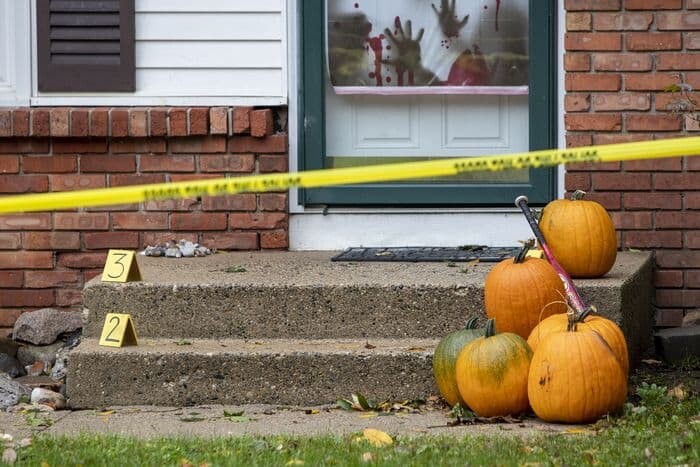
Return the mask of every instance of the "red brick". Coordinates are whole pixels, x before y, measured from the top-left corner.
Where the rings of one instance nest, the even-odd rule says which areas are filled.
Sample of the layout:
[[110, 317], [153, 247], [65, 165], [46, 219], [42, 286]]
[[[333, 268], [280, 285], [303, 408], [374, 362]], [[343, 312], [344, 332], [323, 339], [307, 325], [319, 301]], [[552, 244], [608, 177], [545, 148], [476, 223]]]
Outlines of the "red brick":
[[209, 131], [209, 123], [208, 119], [209, 115], [209, 108], [190, 108], [189, 111], [189, 135], [207, 135]]
[[[678, 102], [682, 99], [679, 93], [667, 92], [658, 92], [654, 94], [655, 106], [656, 110], [663, 111], [672, 111], [674, 103]], [[697, 101], [700, 99], [700, 93], [696, 92], [688, 93], [688, 98]]]
[[20, 137], [25, 137], [30, 135], [30, 111], [27, 109], [14, 109], [12, 113], [12, 118], [13, 136]]
[[15, 194], [20, 193], [45, 192], [48, 191], [48, 177], [41, 175], [0, 175], [0, 193], [11, 193]]
[[83, 300], [82, 295], [82, 291], [78, 289], [57, 289], [56, 292], [56, 305], [60, 307], [72, 307], [81, 305]]
[[261, 193], [259, 196], [259, 202], [261, 211], [287, 211], [287, 193]]
[[590, 31], [592, 23], [591, 14], [587, 12], [572, 12], [566, 13], [566, 31]]
[[168, 155], [144, 155], [140, 157], [139, 167], [141, 171], [146, 172], [193, 172], [195, 169], [195, 163], [194, 156], [190, 155], [176, 155], [172, 156]]
[[202, 211], [255, 211], [257, 207], [256, 198], [256, 194], [236, 194], [238, 195], [218, 196], [207, 196], [202, 198]]
[[574, 191], [578, 189], [588, 191], [591, 187], [591, 178], [590, 174], [586, 173], [567, 173], [565, 176], [565, 189], [568, 191]]
[[168, 213], [152, 212], [123, 212], [112, 214], [112, 220], [113, 228], [117, 230], [161, 230], [168, 229]]
[[287, 156], [283, 154], [272, 155], [270, 154], [261, 154], [258, 158], [258, 169], [260, 173], [279, 172], [287, 172]]
[[24, 173], [69, 173], [77, 171], [77, 158], [73, 155], [51, 155], [47, 156], [22, 156], [22, 169]]
[[653, 13], [597, 13], [593, 19], [593, 28], [598, 31], [645, 31], [649, 29], [653, 21]]
[[171, 214], [171, 228], [175, 231], [191, 231], [220, 230], [226, 230], [227, 224], [227, 213], [214, 213], [192, 212], [190, 213], [175, 213]]
[[685, 272], [685, 283], [688, 288], [700, 288], [700, 270], [689, 270]]
[[700, 32], [694, 31], [692, 32], [688, 32], [684, 34], [684, 43], [687, 50], [700, 50]]
[[644, 173], [592, 173], [592, 181], [593, 187], [597, 190], [625, 191], [640, 190], [649, 190], [651, 187], [651, 175]]
[[679, 116], [668, 114], [628, 114], [626, 117], [626, 129], [629, 131], [679, 131], [682, 127], [682, 121]]
[[595, 137], [595, 144], [599, 145], [614, 144], [630, 142], [643, 141], [654, 140], [654, 134], [596, 134]]
[[670, 86], [674, 84], [680, 84], [680, 80], [677, 74], [624, 74], [625, 89], [629, 91], [662, 91]]
[[567, 71], [589, 71], [591, 67], [591, 59], [590, 54], [584, 53], [566, 53], [564, 56], [564, 69]]
[[204, 180], [208, 180], [222, 178], [222, 174], [206, 174], [196, 173], [188, 174], [181, 173], [177, 174], [170, 174], [168, 177], [171, 182], [190, 181]]
[[225, 233], [206, 233], [203, 235], [202, 242], [206, 246], [220, 250], [257, 250], [259, 247], [258, 238], [258, 234], [254, 232], [227, 232]]
[[148, 115], [146, 110], [142, 109], [129, 109], [128, 113], [129, 115], [129, 125], [128, 132], [129, 136], [134, 137], [144, 137], [148, 136]]
[[678, 50], [682, 50], [682, 38], [681, 33], [677, 32], [658, 33], [656, 32], [645, 33], [639, 32], [628, 33], [625, 37], [625, 46], [628, 51], [653, 51]]
[[287, 213], [281, 213], [271, 212], [269, 213], [234, 213], [230, 214], [230, 225], [231, 229], [239, 229], [243, 230], [254, 229], [276, 229], [286, 227], [287, 223]]
[[5, 288], [21, 288], [23, 284], [23, 271], [0, 271], [0, 287]]
[[635, 93], [599, 93], [594, 96], [593, 101], [593, 110], [598, 112], [611, 111], [637, 110], [642, 111], [651, 109], [651, 99], [649, 94]]
[[652, 57], [648, 54], [632, 54], [628, 53], [622, 54], [615, 53], [613, 54], [602, 54], [598, 53], [593, 55], [593, 68], [597, 71], [650, 71], [652, 68]]
[[245, 173], [253, 172], [255, 168], [255, 157], [251, 154], [237, 154], [233, 155], [218, 155], [214, 156], [208, 155], [203, 155], [199, 157], [200, 170], [203, 172], [222, 172]]
[[249, 107], [234, 107], [232, 111], [232, 130], [233, 134], [237, 135], [249, 133], [250, 129], [250, 114], [253, 108]]
[[685, 52], [683, 53], [679, 53], [657, 54], [656, 59], [656, 67], [658, 71], [679, 70], [700, 70], [700, 54], [694, 53], [693, 54]]
[[264, 137], [273, 133], [273, 117], [271, 109], [263, 109], [261, 110], [255, 110], [250, 113], [250, 126], [251, 136], [256, 137]]
[[72, 109], [70, 113], [71, 124], [70, 128], [70, 132], [71, 136], [78, 137], [85, 137], [89, 135], [89, 111], [81, 109]]
[[128, 136], [128, 132], [129, 122], [128, 110], [124, 109], [111, 109], [110, 112], [111, 130], [110, 135], [113, 137], [124, 137]]
[[[621, 200], [622, 196], [621, 193], [597, 192], [591, 192], [587, 193], [585, 199], [597, 202], [610, 211], [617, 210], [621, 209]], [[567, 198], [571, 198], [568, 195]]]
[[696, 12], [660, 12], [656, 14], [656, 25], [659, 30], [696, 30], [700, 29], [700, 13]]
[[15, 250], [21, 248], [21, 234], [18, 232], [7, 232], [5, 233], [0, 233], [0, 250]]
[[74, 269], [93, 268], [100, 268], [104, 267], [107, 255], [107, 252], [74, 252], [70, 253], [59, 253], [58, 258], [57, 265], [63, 267]]
[[196, 198], [180, 198], [176, 199], [151, 200], [143, 202], [143, 209], [147, 211], [190, 211], [200, 203]]
[[567, 91], [619, 91], [621, 88], [621, 78], [619, 74], [600, 74], [578, 73], [567, 73], [565, 77], [565, 86]]
[[41, 154], [49, 153], [49, 143], [48, 139], [26, 138], [13, 138], [11, 139], [0, 139], [0, 154], [22, 154], [26, 153]]
[[700, 193], [685, 193], [684, 200], [684, 205], [685, 209], [697, 210], [700, 209]]
[[50, 232], [31, 232], [23, 232], [23, 245], [25, 250], [78, 250], [81, 248], [79, 232], [54, 231]]
[[50, 136], [50, 114], [48, 110], [44, 109], [33, 109], [31, 113], [31, 136]]
[[0, 216], [0, 230], [48, 230], [52, 227], [51, 214], [49, 213], [29, 213], [25, 214], [4, 214]]
[[164, 174], [110, 174], [110, 187], [127, 186], [161, 183], [167, 182]]
[[[175, 242], [183, 239], [195, 243], [199, 242], [197, 233], [171, 232], [142, 232], [142, 242], [141, 246], [143, 247], [151, 245], [163, 244], [167, 242]], [[207, 243], [203, 243], [208, 247], [211, 246]]]
[[109, 110], [104, 108], [98, 108], [94, 109], [91, 109], [89, 115], [90, 121], [89, 132], [90, 136], [105, 137], [109, 136], [110, 127], [109, 116]]
[[159, 153], [165, 153], [167, 149], [167, 144], [165, 139], [161, 138], [141, 138], [137, 139], [112, 139], [110, 142], [110, 151], [115, 154], [132, 153], [142, 154]]
[[136, 249], [139, 247], [139, 236], [138, 232], [84, 232], [82, 235], [85, 248], [89, 250], [98, 249], [113, 249], [117, 248]]
[[654, 10], [677, 9], [682, 8], [682, 0], [625, 0], [625, 8], [628, 10]]
[[107, 139], [92, 139], [70, 138], [64, 138], [52, 141], [53, 154], [61, 153], [102, 153], [107, 152]]
[[611, 216], [616, 229], [627, 230], [647, 230], [652, 228], [652, 212], [612, 212]]
[[700, 290], [684, 289], [657, 289], [655, 303], [659, 307], [674, 307], [695, 308], [700, 305]]
[[654, 175], [654, 188], [660, 190], [700, 190], [700, 173], [658, 173]]
[[622, 35], [619, 33], [597, 32], [593, 33], [585, 32], [571, 32], [565, 34], [564, 43], [566, 51], [618, 51], [622, 49]]
[[683, 317], [683, 309], [657, 309], [655, 313], [655, 318], [654, 325], [657, 327], [680, 327], [682, 323]]
[[260, 233], [260, 245], [262, 249], [286, 249], [289, 245], [287, 231], [282, 229], [282, 230], [265, 231]]
[[211, 136], [209, 137], [194, 137], [174, 139], [170, 141], [170, 148], [172, 153], [187, 153], [191, 154], [212, 153], [222, 153], [226, 152], [226, 137], [222, 136]]
[[54, 305], [54, 294], [53, 290], [4, 290], [2, 294], [0, 294], [0, 307], [44, 307]]
[[54, 228], [57, 230], [105, 230], [109, 229], [109, 213], [88, 213], [82, 212], [78, 213], [66, 212], [58, 212], [54, 214]]
[[696, 156], [692, 157], [689, 157], [685, 158], [685, 160], [686, 170], [691, 171], [700, 171], [700, 158]]
[[51, 136], [62, 137], [70, 136], [70, 109], [66, 108], [52, 108], [50, 111], [50, 132]]
[[566, 170], [569, 172], [579, 171], [604, 172], [610, 172], [612, 171], [617, 172], [620, 170], [621, 162], [592, 163], [594, 162], [585, 162], [583, 163], [570, 163], [565, 165]]
[[625, 193], [624, 198], [623, 205], [625, 209], [648, 210], [662, 209], [663, 210], [680, 210], [682, 206], [682, 197], [680, 193], [653, 193]]
[[169, 136], [187, 136], [187, 110], [180, 108], [172, 108], [168, 110], [169, 126]]
[[[686, 3], [686, 8], [689, 10], [693, 10], [700, 9], [700, 0], [687, 0]], [[676, 0], [679, 2], [682, 0]]]
[[101, 269], [92, 269], [84, 270], [86, 269], [81, 270], [81, 271], [83, 278], [83, 283], [86, 283], [98, 276], [101, 276], [103, 272], [103, 268]]
[[56, 287], [77, 286], [81, 284], [82, 275], [75, 271], [65, 271], [67, 270], [55, 271], [25, 271], [25, 287], [31, 289], [40, 289]]
[[228, 107], [213, 107], [209, 109], [209, 119], [210, 123], [209, 130], [210, 134], [215, 135], [228, 135]]
[[619, 131], [622, 127], [622, 118], [620, 114], [565, 114], [565, 124], [567, 131]]
[[11, 155], [0, 155], [0, 174], [4, 174], [17, 173], [19, 172], [19, 157]]
[[12, 136], [13, 131], [12, 130], [12, 114], [11, 110], [7, 109], [0, 109], [0, 137], [7, 137]]
[[592, 135], [588, 134], [566, 134], [566, 146], [567, 148], [588, 146], [592, 145]]
[[623, 245], [626, 248], [682, 248], [682, 233], [679, 231], [625, 231]]
[[682, 287], [684, 283], [683, 274], [683, 270], [656, 270], [654, 273], [654, 286], [658, 288], [665, 288]]
[[656, 261], [658, 266], [664, 268], [700, 268], [700, 250], [661, 250], [656, 253]]
[[106, 186], [105, 175], [80, 174], [78, 175], [50, 175], [51, 191], [65, 191], [80, 190], [98, 188], [103, 188]]
[[152, 136], [166, 136], [168, 132], [167, 123], [167, 112], [163, 109], [149, 109], [149, 113], [150, 127], [149, 134]]
[[106, 173], [123, 172], [127, 172], [132, 173], [136, 171], [136, 158], [132, 155], [82, 155], [80, 163], [82, 173], [83, 172], [102, 172]]
[[700, 212], [693, 211], [687, 212], [677, 211], [679, 212], [655, 212], [655, 224], [657, 229], [673, 229], [677, 228], [682, 229], [700, 229]]
[[622, 164], [625, 171], [649, 171], [653, 172], [664, 171], [680, 171], [682, 168], [682, 158], [677, 158], [649, 159], [645, 160], [627, 161]]
[[53, 252], [47, 251], [0, 251], [0, 269], [18, 269], [22, 268], [27, 269], [53, 269]]
[[585, 11], [589, 10], [594, 11], [616, 11], [621, 9], [621, 0], [565, 0], [565, 9], [568, 11], [579, 11], [583, 10]]

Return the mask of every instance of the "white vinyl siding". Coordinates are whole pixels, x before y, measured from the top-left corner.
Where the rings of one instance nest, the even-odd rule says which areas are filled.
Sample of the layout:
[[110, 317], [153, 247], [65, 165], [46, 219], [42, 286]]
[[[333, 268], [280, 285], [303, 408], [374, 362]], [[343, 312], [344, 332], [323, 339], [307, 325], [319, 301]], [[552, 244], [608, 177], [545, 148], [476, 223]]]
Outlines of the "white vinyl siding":
[[135, 66], [136, 92], [124, 94], [104, 93], [96, 94], [36, 93], [32, 103], [39, 105], [251, 105], [287, 104], [287, 23], [286, 0], [135, 0]]

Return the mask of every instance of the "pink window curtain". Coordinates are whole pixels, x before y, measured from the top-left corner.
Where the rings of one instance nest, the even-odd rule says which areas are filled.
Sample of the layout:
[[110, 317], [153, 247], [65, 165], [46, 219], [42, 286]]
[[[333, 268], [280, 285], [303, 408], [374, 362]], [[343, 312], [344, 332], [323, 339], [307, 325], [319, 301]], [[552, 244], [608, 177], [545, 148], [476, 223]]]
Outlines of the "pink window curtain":
[[327, 57], [329, 80], [337, 94], [528, 94], [528, 0], [522, 0], [358, 0], [327, 0]]

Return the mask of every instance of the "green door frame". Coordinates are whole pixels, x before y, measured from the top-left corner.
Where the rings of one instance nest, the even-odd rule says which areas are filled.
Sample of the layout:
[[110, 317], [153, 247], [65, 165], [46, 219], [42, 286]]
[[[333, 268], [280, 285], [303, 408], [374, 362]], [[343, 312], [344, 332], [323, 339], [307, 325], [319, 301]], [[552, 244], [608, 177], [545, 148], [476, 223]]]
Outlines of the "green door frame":
[[[397, 184], [365, 184], [300, 190], [300, 200], [304, 205], [345, 206], [456, 206], [467, 207], [510, 206], [518, 195], [527, 195], [532, 205], [543, 205], [556, 197], [556, 168], [551, 168], [530, 169], [529, 183], [475, 183], [469, 184], [449, 183], [433, 184], [416, 182]], [[322, 169], [325, 155], [325, 67], [324, 0], [306, 0], [298, 2], [301, 60], [299, 82], [298, 137], [299, 170]], [[530, 150], [556, 148], [557, 136], [557, 58], [556, 0], [529, 0], [529, 74], [530, 78], [529, 97], [529, 134]]]

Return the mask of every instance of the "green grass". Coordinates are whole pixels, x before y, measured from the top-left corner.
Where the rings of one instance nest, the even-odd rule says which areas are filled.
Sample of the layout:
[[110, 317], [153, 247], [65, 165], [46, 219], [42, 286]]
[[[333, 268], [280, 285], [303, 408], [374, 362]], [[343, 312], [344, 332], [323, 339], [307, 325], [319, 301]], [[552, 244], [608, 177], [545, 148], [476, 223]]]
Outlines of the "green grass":
[[462, 438], [447, 436], [420, 436], [395, 439], [391, 446], [373, 447], [367, 441], [359, 440], [359, 434], [342, 437], [319, 437], [305, 438], [284, 436], [205, 439], [163, 439], [147, 441], [117, 436], [84, 436], [69, 438], [36, 437], [30, 446], [17, 449], [18, 457], [16, 465], [42, 466], [81, 465], [90, 466], [231, 465], [251, 466], [260, 465], [394, 465], [398, 466], [471, 465], [700, 465], [700, 397], [696, 394], [681, 400], [668, 396], [666, 387], [654, 383], [640, 382], [632, 403], [628, 403], [622, 416], [603, 420], [584, 430], [573, 430], [569, 433], [541, 435], [523, 439], [505, 436], [469, 436]]

